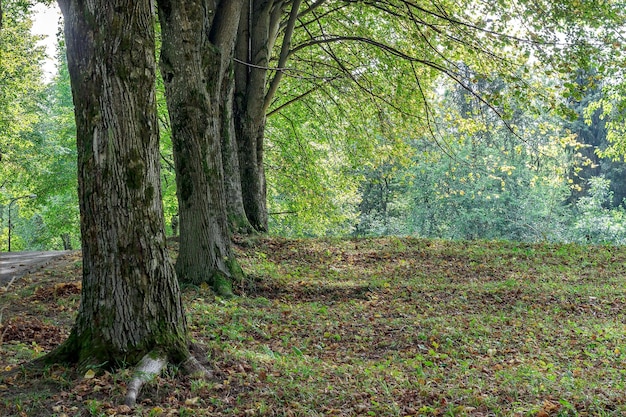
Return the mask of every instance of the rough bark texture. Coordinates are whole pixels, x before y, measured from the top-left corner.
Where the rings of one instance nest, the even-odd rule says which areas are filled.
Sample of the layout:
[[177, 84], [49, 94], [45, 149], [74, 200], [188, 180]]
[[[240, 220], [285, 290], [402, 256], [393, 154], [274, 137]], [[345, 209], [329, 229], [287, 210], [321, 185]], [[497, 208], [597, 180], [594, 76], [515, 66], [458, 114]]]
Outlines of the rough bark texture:
[[232, 281], [242, 273], [234, 258], [227, 223], [221, 144], [222, 123], [219, 102], [221, 98], [224, 78], [232, 61], [232, 56], [242, 0], [225, 0], [218, 2], [203, 0], [184, 0], [180, 1], [158, 0], [159, 14], [162, 31], [161, 69], [166, 89], [166, 98], [171, 121], [173, 146], [176, 171], [180, 221], [180, 243], [176, 269], [182, 281], [192, 283], [209, 282], [218, 293], [230, 296]]
[[50, 360], [78, 361], [81, 365], [104, 364], [109, 367], [136, 363], [148, 352], [159, 350], [176, 362], [185, 361], [188, 356], [185, 318], [177, 279], [165, 245], [164, 221], [160, 195], [159, 154], [155, 98], [154, 17], [152, 2], [147, 0], [58, 0], [64, 16], [68, 63], [71, 80], [77, 130], [78, 168], [83, 260], [83, 282], [80, 309], [69, 339], [49, 356]]

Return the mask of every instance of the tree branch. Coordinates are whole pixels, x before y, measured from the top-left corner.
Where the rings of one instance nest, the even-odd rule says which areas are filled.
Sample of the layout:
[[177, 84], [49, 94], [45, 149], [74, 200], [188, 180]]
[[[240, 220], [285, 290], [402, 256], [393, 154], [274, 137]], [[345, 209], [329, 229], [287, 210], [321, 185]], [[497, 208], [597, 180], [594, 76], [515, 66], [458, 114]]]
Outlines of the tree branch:
[[[318, 84], [311, 88], [305, 92], [295, 97], [291, 98], [291, 99], [268, 112], [267, 113], [267, 117], [269, 117], [285, 108], [294, 103], [302, 99], [312, 93], [324, 86], [322, 84]], [[338, 75], [327, 79], [323, 80], [328, 83], [343, 77]]]
[[445, 72], [446, 68], [434, 62], [414, 57], [403, 52], [391, 46], [375, 40], [357, 36], [335, 36], [323, 38], [313, 39], [311, 41], [303, 43], [299, 45], [290, 51], [290, 55], [291, 55], [307, 47], [318, 45], [336, 43], [344, 41], [351, 41], [368, 44], [378, 48], [392, 55], [410, 62], [417, 62], [428, 66], [441, 72]]
[[[293, 2], [289, 20], [285, 32], [278, 63], [278, 67], [284, 67], [289, 56], [291, 41], [296, 21], [297, 21], [299, 8], [300, 8], [301, 0], [294, 0]], [[283, 73], [282, 71], [277, 71], [272, 80], [265, 96], [263, 111], [265, 114], [278, 88], [279, 83], [282, 79]]]

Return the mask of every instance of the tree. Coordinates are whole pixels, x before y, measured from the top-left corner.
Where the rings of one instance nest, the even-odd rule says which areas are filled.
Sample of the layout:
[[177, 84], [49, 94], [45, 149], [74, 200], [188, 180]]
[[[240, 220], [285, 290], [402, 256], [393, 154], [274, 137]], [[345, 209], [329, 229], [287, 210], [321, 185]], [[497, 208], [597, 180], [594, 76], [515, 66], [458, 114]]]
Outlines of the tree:
[[[538, 95], [525, 81], [529, 73], [519, 71], [532, 53], [550, 63], [550, 70], [568, 71], [568, 66], [577, 59], [584, 60], [597, 55], [591, 39], [593, 35], [618, 34], [613, 23], [621, 20], [619, 6], [605, 2], [600, 5], [571, 1], [549, 2], [505, 2], [443, 1], [431, 6], [407, 0], [367, 1], [305, 1], [299, 9], [296, 2], [274, 1], [253, 1], [243, 15], [237, 47], [235, 111], [243, 196], [247, 214], [254, 227], [264, 231], [266, 214], [264, 195], [266, 187], [263, 160], [265, 145], [264, 129], [267, 114], [279, 111], [297, 100], [329, 85], [350, 82], [363, 92], [357, 101], [369, 96], [381, 106], [402, 111], [403, 104], [413, 102], [412, 111], [421, 106], [413, 122], [430, 131], [435, 121], [429, 110], [429, 83], [442, 73], [471, 92], [471, 85], [462, 81], [463, 69], [458, 63], [464, 61], [470, 63], [474, 71], [482, 75], [501, 77], [519, 100]], [[291, 74], [299, 87], [276, 95], [279, 83]], [[389, 74], [404, 72], [402, 77], [388, 79], [371, 77], [385, 68]], [[480, 98], [496, 112], [498, 96]], [[557, 34], [566, 34], [569, 48], [552, 47], [559, 44]], [[393, 88], [384, 88], [385, 83], [398, 87], [394, 94], [386, 95]], [[502, 119], [509, 117], [505, 109], [495, 114]], [[554, 97], [544, 93], [544, 99], [554, 102]], [[336, 100], [337, 94], [327, 94], [329, 100]]]
[[227, 93], [229, 85], [234, 43], [243, 1], [222, 1], [213, 6], [211, 2], [204, 0], [191, 0], [181, 1], [159, 0], [158, 4], [162, 35], [162, 43], [160, 65], [166, 91], [166, 97], [171, 124], [180, 218], [180, 245], [176, 268], [179, 277], [182, 281], [198, 284], [207, 281], [220, 295], [232, 295], [232, 281], [242, 274], [233, 254], [228, 230], [222, 152], [222, 139], [225, 124], [231, 123], [231, 119], [222, 117], [224, 110], [222, 101]]
[[[0, 34], [0, 210], [3, 223], [2, 227], [3, 242], [8, 230], [7, 215], [8, 205], [11, 198], [25, 195], [36, 194], [33, 178], [37, 175], [39, 163], [44, 159], [38, 155], [39, 138], [37, 126], [43, 118], [40, 109], [44, 89], [41, 66], [45, 57], [43, 49], [37, 45], [37, 38], [30, 33], [31, 23], [29, 9], [20, 1], [4, 1], [4, 26]], [[13, 206], [13, 210], [18, 206], [23, 209], [27, 205], [32, 207], [36, 200], [18, 200]], [[21, 210], [19, 216], [30, 215], [33, 211]]]
[[137, 376], [129, 385], [127, 403], [133, 404], [144, 379], [159, 372], [167, 360], [182, 364], [191, 370], [198, 370], [198, 363], [189, 352], [185, 317], [177, 279], [166, 247], [163, 212], [160, 196], [159, 153], [155, 97], [155, 55], [154, 14], [150, 0], [117, 0], [58, 0], [65, 19], [65, 34], [76, 121], [83, 261], [83, 282], [80, 308], [69, 338], [43, 360], [47, 362], [61, 361], [76, 362], [81, 366], [102, 366], [112, 368], [125, 364], [139, 363]]
[[287, 3], [291, 3], [291, 10], [285, 29], [277, 68], [281, 68], [286, 63], [292, 36], [298, 16], [301, 0], [291, 2], [270, 0], [255, 0], [248, 3], [242, 16], [237, 43], [236, 56], [239, 65], [235, 66], [235, 95], [233, 116], [237, 140], [243, 204], [249, 221], [256, 230], [267, 231], [268, 224], [264, 165], [264, 135], [267, 112], [283, 73], [279, 70], [267, 89], [270, 59], [281, 28], [283, 9]]

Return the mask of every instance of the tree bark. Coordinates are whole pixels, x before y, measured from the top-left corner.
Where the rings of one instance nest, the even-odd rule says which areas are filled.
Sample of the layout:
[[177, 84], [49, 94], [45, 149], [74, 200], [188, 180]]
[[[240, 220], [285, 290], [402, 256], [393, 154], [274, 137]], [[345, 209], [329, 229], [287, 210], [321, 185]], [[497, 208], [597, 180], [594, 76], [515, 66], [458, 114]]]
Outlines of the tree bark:
[[224, 182], [227, 206], [227, 216], [230, 229], [233, 233], [246, 234], [252, 234], [256, 231], [252, 226], [246, 215], [244, 207], [236, 137], [235, 123], [233, 113], [234, 107], [234, 89], [235, 91], [233, 67], [231, 67], [224, 81], [223, 86], [222, 97], [220, 101], [221, 109], [221, 117], [222, 129], [221, 133], [222, 159], [224, 171]]
[[217, 2], [206, 0], [157, 0], [162, 31], [161, 70], [166, 90], [166, 97], [171, 123], [180, 217], [180, 243], [176, 269], [181, 281], [197, 284], [207, 282], [220, 294], [229, 296], [232, 292], [232, 280], [241, 276], [241, 271], [234, 257], [227, 224], [223, 165], [221, 143], [222, 121], [219, 103], [223, 93], [224, 79], [232, 62], [232, 57], [242, 0], [224, 0]]
[[[234, 115], [238, 150], [242, 197], [246, 214], [250, 222], [255, 229], [262, 232], [268, 230], [268, 219], [266, 181], [264, 162], [264, 148], [266, 116], [269, 105], [275, 94], [282, 77], [281, 69], [288, 59], [290, 44], [302, 0], [287, 1], [275, 0], [251, 0], [246, 4], [240, 25], [236, 48], [237, 64], [235, 74], [235, 88]], [[278, 68], [270, 83], [268, 80], [270, 57], [280, 32], [285, 10], [288, 3], [291, 7], [285, 28], [280, 55], [278, 59]]]
[[58, 0], [64, 16], [68, 63], [76, 118], [83, 263], [83, 270], [81, 303], [76, 322], [67, 341], [48, 356], [47, 361], [77, 361], [81, 366], [103, 364], [109, 367], [136, 363], [148, 353], [157, 351], [179, 364], [188, 359], [186, 324], [178, 282], [166, 247], [164, 219], [160, 193], [159, 140], [157, 126], [155, 95], [155, 44], [153, 7], [151, 0]]
[[247, 3], [243, 14], [237, 39], [236, 54], [239, 63], [236, 67], [235, 76], [235, 86], [234, 115], [237, 141], [243, 203], [249, 221], [256, 230], [263, 232], [268, 230], [268, 220], [266, 198], [265, 172], [263, 163], [265, 119], [264, 102], [270, 54], [278, 32], [282, 2], [270, 0], [254, 0]]

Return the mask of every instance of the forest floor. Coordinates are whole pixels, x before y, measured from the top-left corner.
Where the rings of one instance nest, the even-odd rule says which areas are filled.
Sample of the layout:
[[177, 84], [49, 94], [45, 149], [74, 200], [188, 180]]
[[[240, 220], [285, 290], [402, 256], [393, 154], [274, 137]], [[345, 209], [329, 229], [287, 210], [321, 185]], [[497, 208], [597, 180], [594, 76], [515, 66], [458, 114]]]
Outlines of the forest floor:
[[[135, 410], [122, 406], [128, 372], [76, 374], [73, 369], [56, 366], [35, 378], [27, 372], [0, 376], [0, 416], [415, 416], [626, 416], [626, 249], [612, 247], [498, 242], [455, 242], [398, 238], [355, 240], [292, 240], [265, 237], [253, 242], [239, 241], [238, 256], [250, 279], [237, 288], [238, 297], [228, 300], [216, 298], [207, 287], [188, 287], [183, 290], [193, 339], [206, 348], [215, 378], [209, 381], [192, 381], [171, 367], [142, 390]], [[54, 263], [0, 291], [0, 371], [12, 369], [52, 349], [67, 336], [79, 303], [81, 260], [78, 255]]]

